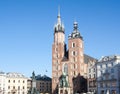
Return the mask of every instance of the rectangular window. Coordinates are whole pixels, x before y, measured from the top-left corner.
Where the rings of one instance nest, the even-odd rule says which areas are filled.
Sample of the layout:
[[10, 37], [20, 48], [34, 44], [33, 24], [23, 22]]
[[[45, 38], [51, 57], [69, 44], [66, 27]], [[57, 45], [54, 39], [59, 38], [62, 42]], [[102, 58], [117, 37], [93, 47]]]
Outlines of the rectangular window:
[[114, 88], [116, 86], [116, 82], [112, 82], [111, 86], [112, 85]]
[[89, 75], [89, 78], [91, 78], [91, 75]]
[[108, 67], [107, 63], [106, 65], [106, 69]]
[[8, 83], [10, 83], [10, 80], [8, 80]]
[[8, 89], [10, 89], [10, 86], [8, 86]]
[[91, 71], [91, 69], [89, 69], [89, 74]]
[[13, 89], [15, 89], [15, 86], [13, 86]]
[[18, 90], [20, 90], [20, 86], [18, 86]]
[[94, 77], [95, 79], [95, 74], [93, 75]]
[[15, 83], [15, 80], [13, 80], [13, 83]]
[[103, 83], [100, 83], [100, 87], [103, 87]]
[[111, 69], [111, 73], [114, 73], [114, 69]]

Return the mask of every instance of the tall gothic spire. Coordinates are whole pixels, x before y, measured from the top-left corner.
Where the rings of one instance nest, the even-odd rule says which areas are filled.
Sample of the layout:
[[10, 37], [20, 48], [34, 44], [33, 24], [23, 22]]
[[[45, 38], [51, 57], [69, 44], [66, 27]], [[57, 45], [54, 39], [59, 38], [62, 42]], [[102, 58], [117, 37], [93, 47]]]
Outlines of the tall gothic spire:
[[57, 15], [58, 24], [61, 24], [61, 20], [60, 11], [60, 7], [58, 7], [58, 17]]
[[64, 32], [64, 26], [62, 22], [61, 21], [60, 11], [60, 7], [58, 7], [58, 14], [57, 19], [57, 23], [56, 23], [54, 28], [55, 32]]

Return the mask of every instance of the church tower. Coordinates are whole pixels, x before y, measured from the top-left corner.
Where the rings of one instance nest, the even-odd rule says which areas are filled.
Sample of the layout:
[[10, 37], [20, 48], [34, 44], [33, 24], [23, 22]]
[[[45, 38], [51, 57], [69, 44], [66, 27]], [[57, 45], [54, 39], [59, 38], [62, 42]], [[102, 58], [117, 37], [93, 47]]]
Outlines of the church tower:
[[61, 21], [60, 11], [59, 10], [57, 18], [57, 22], [54, 27], [54, 40], [52, 46], [52, 94], [68, 94], [83, 93], [81, 92], [86, 91], [86, 87], [87, 87], [85, 83], [87, 83], [86, 80], [87, 79], [84, 79], [85, 72], [87, 68], [87, 66], [84, 62], [83, 43], [83, 39], [78, 29], [78, 23], [75, 21], [73, 25], [73, 29], [72, 33], [68, 36], [68, 49], [66, 49], [65, 38], [65, 31], [63, 23]]
[[78, 28], [78, 24], [75, 20], [74, 24], [74, 28], [72, 33], [70, 34], [68, 38], [69, 38], [68, 41], [69, 54], [68, 58], [69, 56], [69, 61], [73, 63], [72, 64], [71, 67], [72, 65], [74, 70], [73, 71], [73, 76], [79, 75], [78, 74], [79, 72], [82, 76], [84, 72], [83, 68], [84, 64], [83, 48], [83, 40], [82, 36], [81, 36], [79, 31]]
[[[78, 24], [75, 20], [74, 24], [74, 28], [73, 31], [68, 37], [68, 47], [69, 51], [68, 49], [69, 56], [68, 54], [69, 62], [69, 79], [70, 87], [72, 88], [71, 91], [72, 92], [74, 93], [72, 94], [76, 93], [80, 93], [80, 87], [78, 83], [80, 83], [79, 80], [80, 77], [84, 75], [84, 62], [83, 47], [83, 40], [82, 36], [81, 36], [79, 31], [78, 28]], [[74, 79], [79, 79], [77, 80]]]
[[60, 11], [59, 10], [57, 18], [57, 22], [54, 27], [54, 41], [52, 47], [52, 93], [55, 94], [57, 92], [58, 94], [58, 88], [59, 78], [61, 74], [62, 76], [62, 66], [61, 61], [63, 58], [65, 54], [65, 32], [63, 23], [61, 21]]

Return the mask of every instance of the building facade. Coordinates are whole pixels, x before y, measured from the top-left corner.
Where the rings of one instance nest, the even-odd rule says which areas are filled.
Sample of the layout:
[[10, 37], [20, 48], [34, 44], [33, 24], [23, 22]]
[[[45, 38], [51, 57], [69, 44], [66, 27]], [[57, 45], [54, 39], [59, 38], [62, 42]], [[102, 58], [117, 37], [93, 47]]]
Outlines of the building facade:
[[94, 92], [92, 93], [97, 94], [97, 89], [96, 76], [96, 65], [97, 59], [95, 59], [91, 57], [86, 56], [88, 57], [88, 62], [87, 60], [88, 64], [87, 77], [88, 78], [87, 82], [88, 80], [87, 86], [88, 84], [88, 92]]
[[120, 94], [120, 56], [118, 55], [115, 55], [111, 56], [106, 56], [101, 58], [97, 63], [97, 89], [98, 93], [96, 94]]
[[36, 87], [40, 94], [51, 94], [52, 92], [51, 93], [52, 89], [52, 79], [49, 77], [45, 75], [43, 76], [40, 75], [36, 76]]
[[23, 75], [19, 73], [7, 73], [6, 76], [6, 93], [4, 94], [27, 94], [28, 90], [27, 92], [27, 80], [28, 78]]
[[27, 88], [28, 94], [30, 94], [30, 92], [32, 88], [32, 78], [28, 78], [27, 83]]
[[6, 91], [6, 76], [4, 72], [0, 72], [0, 94], [7, 94], [5, 93]]
[[[64, 94], [72, 94], [77, 93], [86, 92], [85, 88], [81, 88], [83, 87], [81, 83], [81, 86], [76, 82], [79, 81], [74, 79], [78, 77], [78, 76], [82, 78], [81, 76], [85, 76], [83, 75], [87, 74], [87, 64], [84, 63], [83, 45], [83, 39], [78, 29], [78, 25], [77, 22], [74, 22], [74, 26], [73, 31], [68, 37], [68, 49], [67, 51], [65, 40], [65, 31], [64, 26], [61, 21], [61, 17], [59, 12], [57, 18], [57, 23], [55, 24], [54, 31], [54, 41], [52, 47], [52, 93], [54, 94], [58, 93], [60, 85], [60, 84], [64, 83], [62, 85], [65, 89], [66, 85], [64, 82], [66, 82], [68, 85], [66, 90], [61, 88], [59, 93], [67, 92]], [[74, 80], [76, 84], [72, 84], [74, 83]], [[64, 81], [62, 80], [63, 78], [64, 80]], [[61, 80], [61, 83], [60, 82]]]

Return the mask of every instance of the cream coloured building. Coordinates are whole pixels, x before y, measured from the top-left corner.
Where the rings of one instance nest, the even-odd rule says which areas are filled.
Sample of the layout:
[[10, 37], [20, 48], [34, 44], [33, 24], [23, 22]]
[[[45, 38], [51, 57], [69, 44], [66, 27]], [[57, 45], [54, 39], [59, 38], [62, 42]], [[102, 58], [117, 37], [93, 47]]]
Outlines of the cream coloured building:
[[28, 78], [23, 75], [22, 74], [13, 72], [14, 73], [7, 73], [6, 76], [6, 93], [4, 94], [27, 94], [27, 80]]
[[6, 79], [5, 81], [6, 77], [6, 76], [4, 72], [0, 72], [0, 94], [5, 94], [6, 83]]

